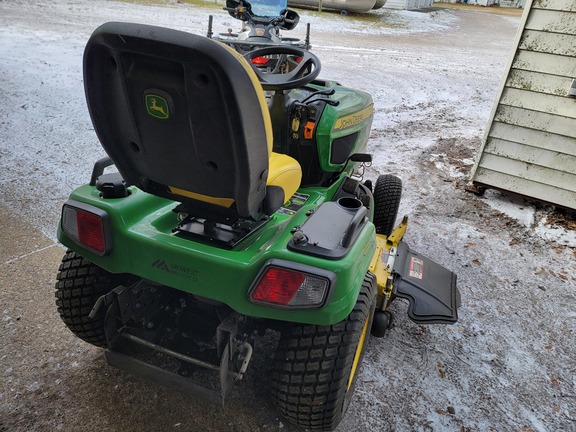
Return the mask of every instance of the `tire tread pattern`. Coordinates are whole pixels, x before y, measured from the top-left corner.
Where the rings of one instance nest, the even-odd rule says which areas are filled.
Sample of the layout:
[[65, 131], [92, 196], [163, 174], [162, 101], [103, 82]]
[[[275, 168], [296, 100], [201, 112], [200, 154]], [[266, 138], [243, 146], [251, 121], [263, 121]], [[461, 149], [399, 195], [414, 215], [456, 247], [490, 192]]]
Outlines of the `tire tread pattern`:
[[[365, 278], [356, 304], [349, 316], [341, 322], [328, 326], [303, 324], [292, 324], [283, 332], [276, 355], [272, 380], [272, 396], [284, 416], [292, 422], [310, 430], [333, 430], [341, 420], [347, 408], [353, 387], [347, 392], [348, 381], [360, 337], [367, 315], [372, 314], [376, 299], [376, 284], [374, 275], [368, 273]], [[354, 379], [359, 375], [361, 358]]]
[[378, 176], [374, 191], [374, 224], [376, 228], [376, 233], [388, 236], [393, 232], [400, 203], [402, 191], [402, 183], [401, 178], [388, 174]]
[[93, 320], [88, 316], [98, 298], [110, 291], [120, 284], [119, 275], [113, 275], [72, 251], [68, 250], [64, 256], [60, 265], [55, 288], [56, 306], [61, 318], [66, 325], [76, 336], [93, 345], [100, 347], [107, 347], [107, 343], [104, 328], [104, 310], [100, 309]]

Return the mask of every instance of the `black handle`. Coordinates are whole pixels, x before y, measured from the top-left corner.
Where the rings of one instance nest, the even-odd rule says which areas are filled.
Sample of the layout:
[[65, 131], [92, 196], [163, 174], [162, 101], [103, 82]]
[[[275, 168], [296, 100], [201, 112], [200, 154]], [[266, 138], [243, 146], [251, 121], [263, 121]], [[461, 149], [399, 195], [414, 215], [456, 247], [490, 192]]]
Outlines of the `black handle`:
[[98, 160], [94, 165], [90, 182], [90, 186], [95, 186], [96, 184], [96, 179], [103, 174], [105, 168], [114, 164], [113, 160], [108, 156]]

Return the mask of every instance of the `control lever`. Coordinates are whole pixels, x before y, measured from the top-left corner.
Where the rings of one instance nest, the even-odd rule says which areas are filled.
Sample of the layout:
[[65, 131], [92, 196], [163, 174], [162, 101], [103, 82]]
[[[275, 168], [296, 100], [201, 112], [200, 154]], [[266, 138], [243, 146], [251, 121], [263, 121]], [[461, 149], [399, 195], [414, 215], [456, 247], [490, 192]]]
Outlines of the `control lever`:
[[301, 101], [301, 103], [305, 103], [310, 99], [315, 96], [320, 95], [324, 95], [329, 96], [334, 94], [335, 93], [335, 89], [329, 89], [325, 90], [322, 90], [316, 91], [307, 96], [306, 98]]
[[323, 102], [332, 106], [338, 106], [340, 103], [340, 101], [336, 101], [328, 99], [319, 98], [317, 99], [309, 100], [309, 101], [305, 103], [309, 104], [318, 101], [319, 101]]

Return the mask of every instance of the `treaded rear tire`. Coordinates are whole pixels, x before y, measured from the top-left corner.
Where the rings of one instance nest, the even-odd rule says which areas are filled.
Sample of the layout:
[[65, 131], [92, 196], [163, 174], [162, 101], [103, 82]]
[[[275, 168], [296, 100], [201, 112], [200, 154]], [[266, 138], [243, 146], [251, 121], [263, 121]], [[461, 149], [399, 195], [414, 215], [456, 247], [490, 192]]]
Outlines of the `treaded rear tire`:
[[[376, 302], [377, 288], [375, 276], [368, 273], [364, 279], [356, 304], [348, 317], [339, 323], [328, 326], [297, 324], [290, 325], [282, 334], [276, 354], [272, 383], [272, 395], [282, 414], [290, 421], [302, 427], [315, 431], [332, 431], [340, 423], [349, 405], [362, 362], [369, 335]], [[359, 359], [355, 360], [358, 351]]]
[[388, 236], [391, 234], [395, 226], [395, 221], [398, 213], [402, 192], [402, 180], [394, 175], [386, 174], [378, 176], [374, 191], [374, 224], [376, 228], [376, 233]]
[[104, 327], [105, 309], [100, 308], [93, 320], [88, 316], [98, 298], [120, 285], [127, 279], [127, 275], [118, 275], [110, 273], [72, 251], [68, 250], [64, 256], [57, 275], [56, 290], [55, 294], [58, 313], [65, 324], [76, 336], [93, 345], [100, 347], [107, 347], [107, 342]]

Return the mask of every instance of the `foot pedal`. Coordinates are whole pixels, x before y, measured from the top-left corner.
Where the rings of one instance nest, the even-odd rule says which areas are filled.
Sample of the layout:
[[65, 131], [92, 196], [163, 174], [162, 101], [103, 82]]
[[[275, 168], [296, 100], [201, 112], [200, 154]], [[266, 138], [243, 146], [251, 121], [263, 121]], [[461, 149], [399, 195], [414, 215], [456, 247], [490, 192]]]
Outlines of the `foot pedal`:
[[399, 297], [409, 300], [408, 316], [412, 321], [421, 324], [443, 323], [448, 324], [457, 322], [458, 318], [457, 309], [460, 305], [460, 295], [457, 285], [457, 277], [454, 273], [431, 260], [410, 250], [406, 242], [400, 242], [398, 246], [398, 253], [393, 267], [394, 287], [394, 293]]
[[342, 190], [350, 194], [355, 194], [355, 193], [360, 182], [358, 180], [347, 177], [343, 183], [342, 186]]

